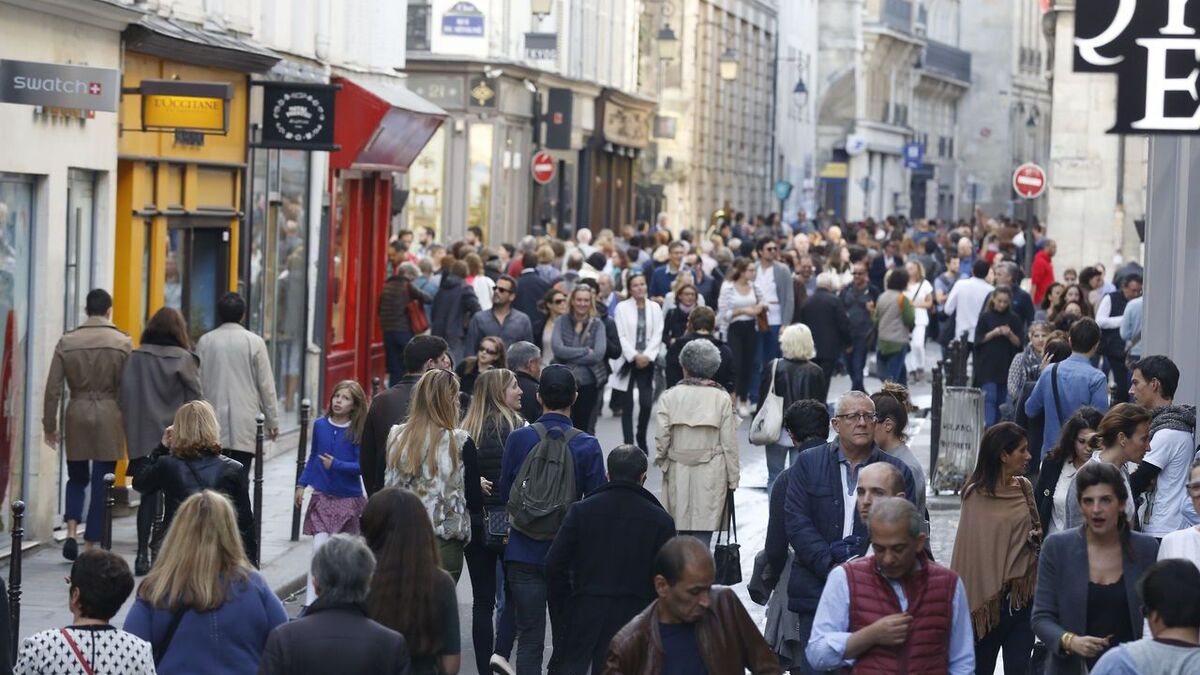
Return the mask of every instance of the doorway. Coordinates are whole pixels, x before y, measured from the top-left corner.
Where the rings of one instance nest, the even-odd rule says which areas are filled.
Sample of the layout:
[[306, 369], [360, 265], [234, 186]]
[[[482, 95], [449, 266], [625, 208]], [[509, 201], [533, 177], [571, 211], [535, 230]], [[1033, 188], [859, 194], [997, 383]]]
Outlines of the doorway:
[[193, 344], [204, 334], [219, 324], [216, 312], [217, 301], [228, 291], [230, 244], [230, 229], [227, 219], [173, 218], [168, 220], [163, 293], [163, 306], [173, 307], [179, 310], [187, 321], [189, 337]]

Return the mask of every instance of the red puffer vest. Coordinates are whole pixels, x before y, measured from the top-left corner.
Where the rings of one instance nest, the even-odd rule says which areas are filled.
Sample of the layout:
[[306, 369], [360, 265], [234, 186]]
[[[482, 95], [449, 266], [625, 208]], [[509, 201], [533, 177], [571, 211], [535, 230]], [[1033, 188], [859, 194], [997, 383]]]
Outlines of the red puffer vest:
[[[908, 600], [907, 612], [914, 618], [910, 631], [910, 639], [901, 647], [874, 647], [856, 661], [853, 673], [868, 675], [902, 675], [909, 674], [934, 675], [948, 672], [949, 641], [953, 614], [953, 603], [958, 577], [954, 572], [929, 560], [922, 554], [920, 560], [922, 567], [908, 576], [903, 583], [905, 595]], [[866, 557], [845, 564], [850, 600], [850, 632], [855, 632], [886, 616], [901, 612], [899, 601], [888, 582], [877, 570], [874, 558]]]

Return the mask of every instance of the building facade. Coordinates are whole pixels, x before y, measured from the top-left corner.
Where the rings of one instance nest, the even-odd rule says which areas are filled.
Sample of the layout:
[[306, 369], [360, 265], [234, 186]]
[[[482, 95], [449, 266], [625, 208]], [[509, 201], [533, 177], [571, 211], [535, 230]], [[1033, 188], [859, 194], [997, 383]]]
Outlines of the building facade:
[[775, 179], [788, 182], [793, 189], [780, 208], [788, 219], [796, 218], [803, 209], [807, 218], [815, 215], [817, 207], [816, 190], [816, 95], [819, 52], [818, 48], [819, 2], [815, 0], [793, 0], [779, 4], [779, 44], [775, 78], [776, 123], [775, 128]]

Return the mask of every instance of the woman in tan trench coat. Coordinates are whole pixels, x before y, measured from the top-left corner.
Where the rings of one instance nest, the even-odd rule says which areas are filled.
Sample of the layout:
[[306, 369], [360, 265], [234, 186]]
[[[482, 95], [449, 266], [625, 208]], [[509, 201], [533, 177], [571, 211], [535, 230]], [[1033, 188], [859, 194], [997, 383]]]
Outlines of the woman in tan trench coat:
[[679, 357], [685, 378], [660, 396], [656, 413], [657, 430], [656, 435], [657, 454], [654, 462], [663, 472], [662, 494], [664, 507], [673, 518], [680, 534], [690, 534], [711, 544], [712, 532], [720, 527], [727, 491], [736, 489], [739, 481], [739, 451], [736, 434], [737, 419], [730, 396], [722, 387], [711, 380], [720, 365], [720, 351], [708, 341], [696, 340], [685, 346]]

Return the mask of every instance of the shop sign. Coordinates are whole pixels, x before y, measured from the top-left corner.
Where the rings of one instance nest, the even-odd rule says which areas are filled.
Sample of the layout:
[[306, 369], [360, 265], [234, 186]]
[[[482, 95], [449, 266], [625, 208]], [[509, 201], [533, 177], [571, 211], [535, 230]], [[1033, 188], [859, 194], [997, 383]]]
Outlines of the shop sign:
[[226, 134], [228, 127], [228, 103], [232, 97], [232, 85], [228, 83], [209, 82], [159, 81], [143, 81], [138, 91], [142, 98], [142, 129], [148, 131], [170, 131], [181, 130], [214, 134]]
[[604, 106], [603, 132], [606, 141], [617, 144], [640, 149], [649, 146], [649, 113], [622, 106], [608, 99]]
[[493, 86], [490, 79], [484, 75], [478, 75], [472, 77], [469, 82], [468, 91], [471, 105], [475, 107], [486, 108], [496, 108], [497, 91]]
[[774, 190], [777, 200], [781, 201], [785, 201], [790, 197], [793, 190], [793, 184], [785, 180], [780, 180], [775, 183]]
[[0, 64], [0, 102], [94, 111], [117, 112], [120, 90], [120, 71], [115, 69], [1, 59]]
[[462, 37], [484, 37], [484, 15], [472, 2], [457, 2], [442, 16], [442, 35]]
[[334, 151], [339, 148], [334, 142], [334, 119], [337, 85], [264, 81], [258, 84], [263, 87], [262, 136], [257, 147], [295, 149], [315, 151]]
[[525, 55], [527, 59], [536, 61], [541, 60], [558, 60], [558, 38], [557, 33], [539, 33], [531, 32], [525, 34]]
[[548, 92], [546, 128], [546, 147], [552, 149], [567, 150], [571, 149], [572, 142], [573, 112], [574, 95], [571, 89], [563, 88], [550, 88]]
[[1197, 90], [1197, 75], [1200, 58], [1200, 3], [1182, 0], [1093, 0], [1088, 3], [1088, 11], [1075, 11], [1075, 33], [1074, 68], [1077, 72], [1095, 72], [1116, 73], [1118, 82], [1116, 123], [1108, 133], [1133, 134], [1163, 133], [1180, 134], [1200, 134], [1200, 94]]
[[459, 110], [465, 107], [465, 79], [461, 76], [451, 76], [444, 74], [408, 74], [404, 82], [405, 86], [411, 91], [444, 109], [451, 110]]
[[904, 164], [905, 168], [913, 170], [919, 169], [924, 166], [925, 147], [923, 143], [909, 143], [904, 146], [903, 150]]

